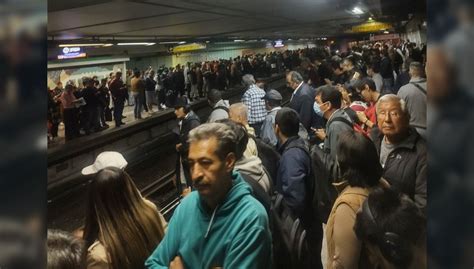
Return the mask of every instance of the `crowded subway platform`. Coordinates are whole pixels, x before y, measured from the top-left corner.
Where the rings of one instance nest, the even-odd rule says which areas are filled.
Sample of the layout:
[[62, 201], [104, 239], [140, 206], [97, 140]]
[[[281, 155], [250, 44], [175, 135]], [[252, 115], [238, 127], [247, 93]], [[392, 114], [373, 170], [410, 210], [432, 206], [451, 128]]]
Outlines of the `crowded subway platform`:
[[[444, 252], [440, 243], [433, 247], [427, 244], [429, 236], [444, 234], [440, 229], [450, 227], [449, 219], [458, 211], [451, 209], [430, 225], [430, 203], [439, 204], [446, 200], [430, 200], [428, 178], [448, 185], [432, 189], [443, 199], [445, 192], [460, 193], [471, 188], [458, 186], [463, 174], [471, 171], [468, 162], [450, 156], [471, 148], [452, 142], [457, 137], [468, 136], [460, 126], [472, 119], [466, 111], [472, 96], [466, 64], [469, 46], [458, 44], [468, 32], [473, 8], [469, 1], [453, 0], [450, 9], [461, 30], [445, 37], [430, 34], [426, 2], [381, 0], [291, 1], [280, 0], [238, 1], [82, 1], [71, 3], [49, 0], [47, 14], [46, 65], [44, 75], [47, 113], [43, 121], [47, 162], [47, 209], [45, 215], [46, 268], [425, 268], [456, 268], [432, 257], [427, 253], [445, 254], [445, 260], [465, 261], [469, 246], [463, 251], [454, 247], [455, 237], [449, 238], [450, 251]], [[448, 141], [441, 138], [448, 120], [456, 115], [458, 131]], [[441, 67], [459, 65], [465, 67], [456, 73]], [[456, 201], [460, 209], [471, 200], [461, 198]], [[447, 86], [461, 89], [454, 93], [443, 91]], [[451, 165], [448, 169], [438, 168], [440, 163]], [[429, 132], [428, 126], [436, 126], [436, 133]]]

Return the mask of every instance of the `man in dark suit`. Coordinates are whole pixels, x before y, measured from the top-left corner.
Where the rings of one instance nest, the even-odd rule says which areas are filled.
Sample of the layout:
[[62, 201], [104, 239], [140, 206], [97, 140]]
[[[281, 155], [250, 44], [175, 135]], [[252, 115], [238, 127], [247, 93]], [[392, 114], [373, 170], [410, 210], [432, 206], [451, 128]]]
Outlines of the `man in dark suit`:
[[298, 112], [301, 123], [305, 127], [308, 132], [310, 132], [311, 125], [313, 118], [314, 110], [313, 112], [313, 107], [315, 95], [315, 91], [309, 85], [305, 83], [301, 74], [295, 71], [290, 71], [286, 77], [287, 85], [294, 90], [289, 104], [289, 107], [293, 109]]

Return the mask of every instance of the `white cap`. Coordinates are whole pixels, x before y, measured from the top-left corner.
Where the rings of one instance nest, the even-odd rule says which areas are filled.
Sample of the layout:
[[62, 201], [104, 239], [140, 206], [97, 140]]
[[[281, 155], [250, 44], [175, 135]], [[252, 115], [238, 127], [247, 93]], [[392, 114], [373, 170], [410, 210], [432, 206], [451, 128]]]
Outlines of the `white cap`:
[[82, 174], [85, 175], [95, 174], [96, 173], [102, 169], [108, 167], [115, 167], [120, 169], [124, 169], [127, 165], [128, 164], [126, 160], [124, 159], [123, 155], [118, 152], [112, 151], [106, 151], [101, 153], [100, 153], [96, 158], [95, 162], [93, 164], [86, 167], [82, 169]]

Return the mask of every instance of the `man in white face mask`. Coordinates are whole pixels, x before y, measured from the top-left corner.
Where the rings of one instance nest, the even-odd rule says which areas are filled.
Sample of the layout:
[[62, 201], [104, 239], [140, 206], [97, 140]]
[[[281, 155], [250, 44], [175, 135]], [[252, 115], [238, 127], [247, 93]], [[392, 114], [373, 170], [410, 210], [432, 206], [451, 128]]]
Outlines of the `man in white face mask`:
[[351, 119], [341, 107], [342, 101], [342, 94], [333, 86], [326, 85], [319, 88], [318, 94], [316, 95], [313, 108], [316, 114], [327, 120], [326, 127], [325, 129], [313, 129], [316, 135], [319, 139], [324, 140], [324, 145], [323, 149], [325, 153], [330, 153], [332, 158], [336, 160], [336, 148], [339, 134], [344, 131], [353, 129], [353, 124]]

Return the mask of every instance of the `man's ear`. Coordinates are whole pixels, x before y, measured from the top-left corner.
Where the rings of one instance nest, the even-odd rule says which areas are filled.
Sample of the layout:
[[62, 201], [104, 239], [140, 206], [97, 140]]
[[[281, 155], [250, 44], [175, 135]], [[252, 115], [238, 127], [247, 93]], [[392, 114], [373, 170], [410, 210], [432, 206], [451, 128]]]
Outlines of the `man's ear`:
[[327, 111], [331, 110], [333, 107], [332, 108], [332, 104], [329, 100], [328, 103], [328, 107], [329, 107]]
[[236, 158], [235, 153], [231, 152], [229, 153], [228, 153], [225, 159], [225, 161], [226, 171], [230, 173], [234, 169], [235, 161], [236, 163]]

